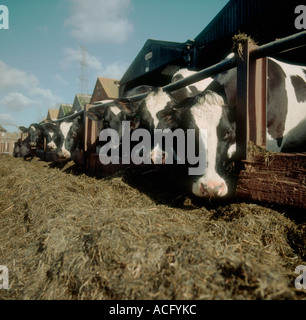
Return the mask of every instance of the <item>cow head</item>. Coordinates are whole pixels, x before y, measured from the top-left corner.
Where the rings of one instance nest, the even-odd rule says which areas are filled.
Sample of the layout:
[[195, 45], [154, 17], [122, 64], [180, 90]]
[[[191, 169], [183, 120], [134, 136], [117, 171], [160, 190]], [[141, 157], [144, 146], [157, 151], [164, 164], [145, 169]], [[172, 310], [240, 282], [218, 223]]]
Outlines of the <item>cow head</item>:
[[126, 119], [131, 122], [131, 128], [134, 129], [140, 128], [145, 129], [152, 133], [156, 127], [158, 123], [157, 113], [162, 110], [167, 106], [174, 105], [174, 101], [171, 96], [160, 88], [152, 89], [144, 99], [138, 102], [131, 101], [129, 98], [120, 98], [115, 100], [116, 105], [126, 114]]
[[[214, 80], [210, 77], [192, 84], [177, 90], [171, 92], [171, 95], [176, 102], [179, 103], [189, 97], [193, 97], [200, 93], [207, 88], [207, 86]], [[197, 72], [193, 71], [192, 71], [185, 68], [182, 68], [174, 74], [171, 80], [171, 82], [176, 82], [182, 80], [187, 77], [191, 76]]]
[[[195, 143], [199, 150], [203, 150], [202, 156], [206, 158], [206, 164], [203, 175], [195, 176], [193, 180], [192, 191], [195, 195], [202, 197], [222, 197], [227, 195], [229, 190], [228, 185], [225, 179], [226, 174], [225, 169], [225, 164], [228, 159], [228, 151], [231, 145], [235, 144], [235, 126], [233, 122], [234, 117], [232, 116], [233, 109], [226, 106], [222, 97], [214, 92], [207, 90], [193, 98], [189, 98], [175, 107], [168, 107], [158, 113], [159, 122], [156, 128], [174, 130], [181, 127], [185, 132], [189, 129], [194, 129], [196, 133], [196, 139]], [[160, 153], [162, 153], [162, 157], [166, 156], [158, 145], [158, 148], [155, 147], [152, 153], [152, 158], [153, 162], [160, 157]], [[206, 134], [202, 133], [201, 129], [206, 129]], [[189, 156], [187, 153], [186, 160]]]
[[195, 180], [192, 190], [195, 195], [203, 197], [222, 197], [227, 195], [229, 191], [227, 182], [225, 180], [225, 164], [228, 157], [228, 153], [229, 147], [235, 143], [235, 126], [232, 121], [232, 109], [226, 106], [223, 98], [219, 95], [209, 90], [207, 90], [196, 97], [194, 105], [190, 110], [196, 124], [199, 129], [207, 129], [207, 136], [204, 140], [200, 135], [200, 143], [203, 143], [206, 156], [207, 165], [204, 174]]
[[57, 153], [59, 158], [70, 159], [72, 154], [76, 149], [77, 147], [81, 145], [82, 141], [83, 133], [83, 116], [78, 116], [71, 121], [63, 121], [59, 126], [59, 131], [57, 134], [58, 145], [57, 146]]
[[47, 122], [42, 124], [41, 125], [41, 129], [42, 127], [43, 134], [46, 140], [46, 151], [50, 152], [55, 151], [56, 151], [58, 142], [59, 140], [58, 132], [59, 130], [59, 125], [56, 123], [51, 122]]
[[26, 128], [22, 126], [18, 128], [23, 132], [24, 132], [28, 133], [29, 141], [28, 143], [30, 148], [33, 150], [37, 150], [37, 148], [43, 148], [43, 132], [41, 127], [40, 124], [38, 124], [34, 123], [30, 125], [29, 128]]

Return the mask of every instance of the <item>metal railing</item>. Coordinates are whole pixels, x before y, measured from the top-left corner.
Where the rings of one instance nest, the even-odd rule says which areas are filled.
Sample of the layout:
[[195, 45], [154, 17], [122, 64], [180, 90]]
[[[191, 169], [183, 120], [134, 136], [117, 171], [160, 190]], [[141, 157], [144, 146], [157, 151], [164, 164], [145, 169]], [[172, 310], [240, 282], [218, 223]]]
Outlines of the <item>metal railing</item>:
[[[306, 30], [298, 33], [272, 42], [261, 46], [254, 50], [251, 54], [251, 58], [258, 59], [266, 56], [291, 50], [301, 47], [306, 46]], [[209, 77], [233, 68], [237, 66], [237, 57], [232, 57], [234, 58], [227, 59], [207, 68], [203, 69], [192, 75], [176, 82], [167, 85], [161, 88], [167, 92], [171, 92], [182, 88], [194, 83], [205, 79]], [[144, 99], [148, 94], [147, 92], [143, 94], [137, 95], [128, 98], [132, 101], [136, 101]], [[113, 104], [111, 102], [103, 104], [98, 104], [90, 108], [98, 108], [102, 106], [107, 106]]]

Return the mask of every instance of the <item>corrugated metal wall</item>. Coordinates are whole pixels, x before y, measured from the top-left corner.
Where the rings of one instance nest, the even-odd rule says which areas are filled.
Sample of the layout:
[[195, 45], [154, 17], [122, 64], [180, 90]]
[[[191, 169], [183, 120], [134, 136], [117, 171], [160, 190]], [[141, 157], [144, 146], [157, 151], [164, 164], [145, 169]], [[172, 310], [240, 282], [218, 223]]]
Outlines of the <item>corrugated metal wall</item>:
[[[221, 60], [231, 50], [232, 42], [232, 36], [236, 34], [240, 31], [246, 33], [250, 36], [260, 45], [270, 42], [278, 38], [282, 38], [300, 31], [295, 28], [294, 22], [296, 18], [295, 10], [296, 6], [300, 4], [300, 0], [231, 0], [195, 39], [194, 58], [193, 68], [198, 69], [204, 68]], [[298, 62], [306, 62], [304, 56], [305, 50], [301, 50], [297, 53], [283, 55], [284, 59], [292, 60]]]
[[[294, 22], [296, 18], [295, 9], [297, 5], [301, 4], [301, 0], [231, 0], [204, 29], [196, 38], [194, 42], [190, 42], [191, 47], [189, 51], [186, 48], [187, 43], [172, 43], [171, 47], [166, 46], [168, 42], [149, 40], [145, 45], [138, 55], [121, 80], [120, 95], [130, 89], [138, 85], [144, 84], [160, 86], [167, 84], [170, 80], [173, 73], [180, 67], [188, 66], [192, 69], [197, 70], [202, 69], [218, 62], [223, 59], [231, 51], [232, 43], [232, 36], [236, 34], [240, 31], [246, 33], [250, 36], [260, 45], [299, 32], [295, 27]], [[306, 64], [306, 49], [302, 48], [297, 51], [279, 55], [276, 57], [291, 61]], [[152, 56], [147, 59], [145, 58], [152, 51]], [[203, 1], [203, 10], [205, 10], [205, 1]], [[168, 75], [165, 77], [165, 70], [168, 70]], [[194, 38], [192, 34], [190, 38]]]

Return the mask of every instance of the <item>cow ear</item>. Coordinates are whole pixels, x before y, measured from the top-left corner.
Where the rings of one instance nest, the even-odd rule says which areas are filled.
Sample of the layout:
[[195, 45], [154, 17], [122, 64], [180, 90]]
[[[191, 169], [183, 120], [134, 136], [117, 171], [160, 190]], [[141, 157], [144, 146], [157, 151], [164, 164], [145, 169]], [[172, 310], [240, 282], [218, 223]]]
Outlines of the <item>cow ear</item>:
[[78, 117], [74, 118], [73, 123], [76, 124], [81, 124], [82, 122], [82, 117], [80, 116], [76, 116]]
[[116, 99], [114, 102], [118, 108], [127, 114], [131, 114], [131, 113], [135, 112], [138, 107], [138, 105], [134, 102], [127, 98], [118, 98], [120, 99]]
[[45, 123], [42, 125], [43, 129], [48, 130], [55, 130], [53, 129], [57, 128], [58, 125], [56, 123], [48, 122], [46, 123]]
[[23, 126], [19, 126], [19, 130], [23, 132], [28, 132], [28, 128], [27, 128]]
[[90, 120], [95, 121], [99, 121], [98, 113], [99, 114], [101, 113], [97, 112], [99, 111], [95, 109], [91, 110], [89, 109], [86, 113], [87, 116]]

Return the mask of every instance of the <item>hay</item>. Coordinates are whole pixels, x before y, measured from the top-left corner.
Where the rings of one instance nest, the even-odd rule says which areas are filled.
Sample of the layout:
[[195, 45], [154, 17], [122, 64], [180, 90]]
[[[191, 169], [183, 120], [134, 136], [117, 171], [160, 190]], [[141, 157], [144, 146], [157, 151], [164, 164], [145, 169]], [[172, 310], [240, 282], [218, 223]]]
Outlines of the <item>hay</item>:
[[240, 58], [242, 58], [243, 54], [243, 44], [247, 42], [248, 41], [250, 41], [252, 44], [257, 45], [257, 43], [246, 34], [239, 31], [238, 34], [234, 35], [232, 38], [233, 43], [232, 48], [232, 52], [237, 53]]
[[[305, 299], [305, 293], [294, 288], [295, 270], [296, 265], [306, 264], [306, 225], [304, 216], [299, 215], [300, 220], [295, 220], [289, 211], [266, 208], [256, 204], [226, 202], [220, 205], [195, 199], [183, 195], [179, 188], [168, 187], [174, 184], [161, 168], [142, 172], [136, 169], [123, 171], [109, 178], [99, 179], [85, 175], [70, 163], [59, 167], [34, 159], [29, 162], [7, 156], [0, 156], [0, 264], [9, 267], [10, 290], [0, 290], [0, 299], [189, 299]], [[166, 181], [161, 181], [162, 176], [166, 177]]]

